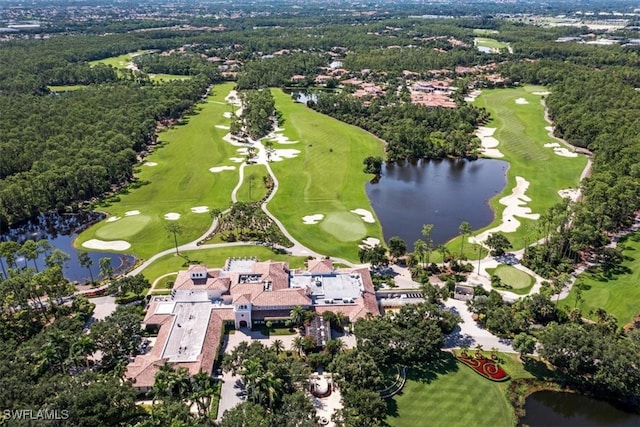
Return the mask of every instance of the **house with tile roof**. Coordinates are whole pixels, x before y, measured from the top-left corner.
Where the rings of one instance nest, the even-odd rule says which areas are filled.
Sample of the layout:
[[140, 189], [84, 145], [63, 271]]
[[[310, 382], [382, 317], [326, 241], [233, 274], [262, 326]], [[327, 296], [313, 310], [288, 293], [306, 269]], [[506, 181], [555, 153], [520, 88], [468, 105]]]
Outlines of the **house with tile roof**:
[[186, 367], [192, 375], [198, 372], [211, 373], [220, 346], [223, 324], [234, 325], [236, 329], [247, 328], [273, 320], [288, 319], [292, 308], [297, 305], [320, 314], [326, 311], [340, 312], [352, 322], [370, 313], [378, 316], [379, 310], [372, 281], [368, 268], [334, 268], [332, 261], [326, 258], [309, 260], [305, 269], [290, 270], [288, 263], [243, 258], [239, 259], [228, 259], [223, 268], [211, 269], [203, 265], [192, 265], [188, 269], [179, 272], [170, 296], [156, 296], [150, 302], [142, 325], [148, 329], [157, 329], [158, 333], [149, 351], [145, 354], [137, 356], [127, 367], [125, 376], [140, 393], [150, 390], [155, 380], [155, 374], [164, 363], [170, 363]]

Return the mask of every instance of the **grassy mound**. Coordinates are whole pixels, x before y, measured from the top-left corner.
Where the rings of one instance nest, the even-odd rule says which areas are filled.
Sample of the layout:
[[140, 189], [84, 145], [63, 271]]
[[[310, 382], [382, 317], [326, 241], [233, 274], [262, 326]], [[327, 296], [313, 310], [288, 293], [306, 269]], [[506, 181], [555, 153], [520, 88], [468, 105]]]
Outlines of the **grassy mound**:
[[335, 238], [344, 242], [355, 241], [359, 241], [366, 236], [367, 229], [361, 219], [354, 214], [347, 212], [332, 212], [327, 215], [325, 219], [321, 223], [321, 228]]
[[134, 236], [144, 228], [151, 220], [150, 216], [141, 214], [139, 215], [123, 217], [117, 221], [108, 223], [104, 226], [96, 230], [96, 237], [107, 240], [124, 239]]

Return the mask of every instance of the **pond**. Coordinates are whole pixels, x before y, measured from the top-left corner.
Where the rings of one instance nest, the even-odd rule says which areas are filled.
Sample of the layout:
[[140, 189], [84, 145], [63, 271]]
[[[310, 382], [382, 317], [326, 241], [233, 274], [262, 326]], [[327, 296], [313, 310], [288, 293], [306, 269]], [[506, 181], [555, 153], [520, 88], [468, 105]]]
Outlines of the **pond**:
[[520, 419], [521, 423], [531, 427], [554, 426], [569, 427], [573, 426], [588, 427], [617, 427], [636, 426], [640, 425], [640, 415], [623, 411], [609, 403], [578, 394], [549, 391], [541, 391], [533, 394], [527, 398], [524, 408], [526, 412], [526, 416]]
[[[44, 214], [22, 225], [14, 227], [0, 234], [0, 241], [12, 240], [22, 243], [29, 239], [37, 241], [44, 238], [52, 245], [52, 249], [60, 249], [71, 257], [62, 271], [68, 280], [82, 283], [90, 280], [90, 274], [88, 268], [80, 266], [78, 259], [78, 250], [73, 247], [73, 240], [77, 237], [77, 233], [85, 228], [90, 224], [103, 218], [103, 214], [92, 212], [63, 215], [55, 213]], [[94, 279], [99, 279], [99, 262], [101, 258], [109, 258], [115, 273], [124, 271], [135, 262], [135, 257], [130, 255], [100, 252], [94, 252], [86, 251], [93, 262], [91, 268]], [[45, 265], [45, 254], [41, 254], [35, 262], [41, 271]], [[16, 259], [18, 267], [25, 267], [25, 261], [23, 256]], [[27, 264], [31, 267], [35, 267], [33, 261], [29, 260]], [[1, 270], [0, 274], [4, 274]]]
[[507, 162], [493, 159], [480, 159], [472, 161], [461, 159], [445, 159], [424, 161], [391, 163], [383, 165], [381, 178], [376, 182], [367, 183], [366, 190], [370, 201], [381, 223], [386, 241], [394, 235], [404, 239], [410, 249], [417, 239], [422, 239], [421, 229], [424, 224], [435, 224], [431, 235], [436, 245], [444, 243], [459, 234], [459, 226], [462, 221], [468, 221], [474, 230], [487, 226], [494, 220], [494, 213], [488, 202], [494, 196], [502, 191], [506, 185]]

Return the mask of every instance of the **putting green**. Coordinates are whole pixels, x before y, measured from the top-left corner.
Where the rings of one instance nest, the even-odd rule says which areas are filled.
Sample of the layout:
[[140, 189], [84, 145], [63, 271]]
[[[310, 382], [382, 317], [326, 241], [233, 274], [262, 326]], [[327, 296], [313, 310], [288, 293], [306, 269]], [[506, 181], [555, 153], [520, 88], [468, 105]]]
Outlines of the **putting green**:
[[534, 277], [512, 266], [506, 265], [501, 265], [494, 269], [487, 269], [487, 272], [500, 278], [502, 283], [510, 286], [515, 290], [528, 290], [535, 282]]
[[136, 215], [134, 216], [127, 216], [117, 221], [108, 223], [104, 226], [96, 230], [95, 235], [100, 238], [110, 240], [128, 238], [134, 236], [148, 224], [152, 219], [146, 215]]
[[337, 239], [344, 242], [355, 241], [360, 240], [365, 237], [367, 230], [361, 219], [356, 214], [345, 212], [333, 212], [328, 214], [324, 220], [320, 224], [322, 229]]

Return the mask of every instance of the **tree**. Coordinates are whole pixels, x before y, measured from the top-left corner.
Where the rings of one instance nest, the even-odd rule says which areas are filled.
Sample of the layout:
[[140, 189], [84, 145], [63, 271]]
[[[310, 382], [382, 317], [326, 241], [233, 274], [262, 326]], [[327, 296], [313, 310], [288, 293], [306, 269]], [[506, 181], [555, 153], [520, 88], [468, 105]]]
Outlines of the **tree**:
[[372, 156], [367, 156], [363, 161], [364, 167], [363, 172], [369, 174], [380, 175], [383, 162], [384, 162], [382, 158], [377, 156], [376, 157]]
[[70, 255], [65, 252], [61, 250], [56, 248], [45, 258], [45, 265], [48, 267], [57, 266], [64, 269], [65, 264], [71, 259]]
[[459, 227], [459, 231], [461, 235], [461, 254], [460, 252], [461, 259], [464, 255], [464, 245], [466, 236], [468, 236], [471, 232], [472, 231], [469, 222], [465, 221], [462, 221]]
[[348, 389], [343, 394], [343, 408], [336, 411], [332, 417], [337, 426], [346, 427], [381, 427], [385, 425], [384, 421], [386, 417], [387, 407], [386, 403], [382, 400], [377, 392], [365, 389]]
[[282, 341], [283, 340], [277, 339], [275, 340], [274, 340], [271, 346], [271, 349], [278, 355], [282, 352], [284, 351], [284, 345]]
[[240, 403], [233, 408], [225, 411], [220, 422], [220, 427], [268, 427], [272, 424], [270, 423], [271, 415], [266, 412], [265, 408], [250, 401]]
[[512, 248], [511, 243], [505, 235], [499, 232], [490, 234], [485, 242], [487, 246], [491, 249], [491, 256], [500, 256], [505, 254], [505, 250]]
[[36, 271], [39, 271], [36, 261], [38, 257], [38, 250], [37, 245], [35, 241], [29, 239], [24, 242], [17, 254], [25, 257], [25, 269], [27, 266], [27, 261], [32, 260], [34, 264]]
[[300, 327], [303, 324], [306, 317], [305, 309], [301, 306], [300, 305], [296, 305], [291, 309], [290, 314], [291, 319], [293, 323], [296, 327]]
[[359, 258], [362, 263], [370, 263], [372, 267], [376, 267], [381, 265], [385, 266], [388, 265], [388, 259], [386, 255], [386, 249], [382, 246], [378, 244], [372, 247], [364, 246], [359, 249]]
[[300, 336], [296, 336], [293, 340], [291, 346], [292, 350], [296, 351], [300, 356], [305, 346], [304, 339]]
[[424, 237], [425, 247], [427, 256], [426, 263], [429, 264], [431, 251], [433, 250], [433, 237], [432, 239], [433, 224], [424, 224], [422, 228], [421, 233]]
[[175, 221], [171, 221], [166, 224], [165, 228], [167, 232], [173, 235], [175, 247], [176, 255], [180, 255], [179, 252], [177, 236], [181, 234], [183, 232], [183, 228], [179, 223]]
[[263, 145], [265, 149], [267, 157], [267, 161], [270, 161], [271, 156], [274, 143], [273, 142], [273, 141], [266, 139], [263, 143]]
[[90, 274], [91, 282], [95, 281], [94, 280], [91, 267], [93, 265], [93, 261], [87, 252], [83, 251], [79, 251], [77, 256], [80, 266], [87, 268]]
[[515, 336], [512, 342], [512, 346], [514, 350], [520, 353], [520, 357], [523, 358], [527, 355], [532, 353], [535, 349], [536, 341], [534, 337], [530, 335], [525, 332], [521, 332]]
[[113, 268], [111, 264], [111, 259], [108, 257], [103, 257], [99, 259], [99, 267], [100, 275], [105, 279], [110, 280], [113, 275]]
[[188, 397], [190, 401], [195, 401], [198, 408], [198, 415], [201, 417], [207, 415], [211, 406], [211, 401], [215, 388], [215, 379], [205, 372], [197, 372], [192, 378], [191, 392]]
[[136, 355], [139, 351], [139, 347], [142, 341], [141, 318], [140, 308], [133, 306], [119, 306], [114, 313], [102, 320], [95, 322], [91, 328], [90, 334], [94, 341], [97, 349], [103, 352], [101, 365], [104, 370], [110, 370], [114, 368], [119, 361], [123, 361], [128, 362], [128, 358]]
[[389, 254], [397, 260], [397, 259], [405, 254], [407, 250], [407, 246], [404, 240], [397, 236], [394, 236], [389, 239]]

